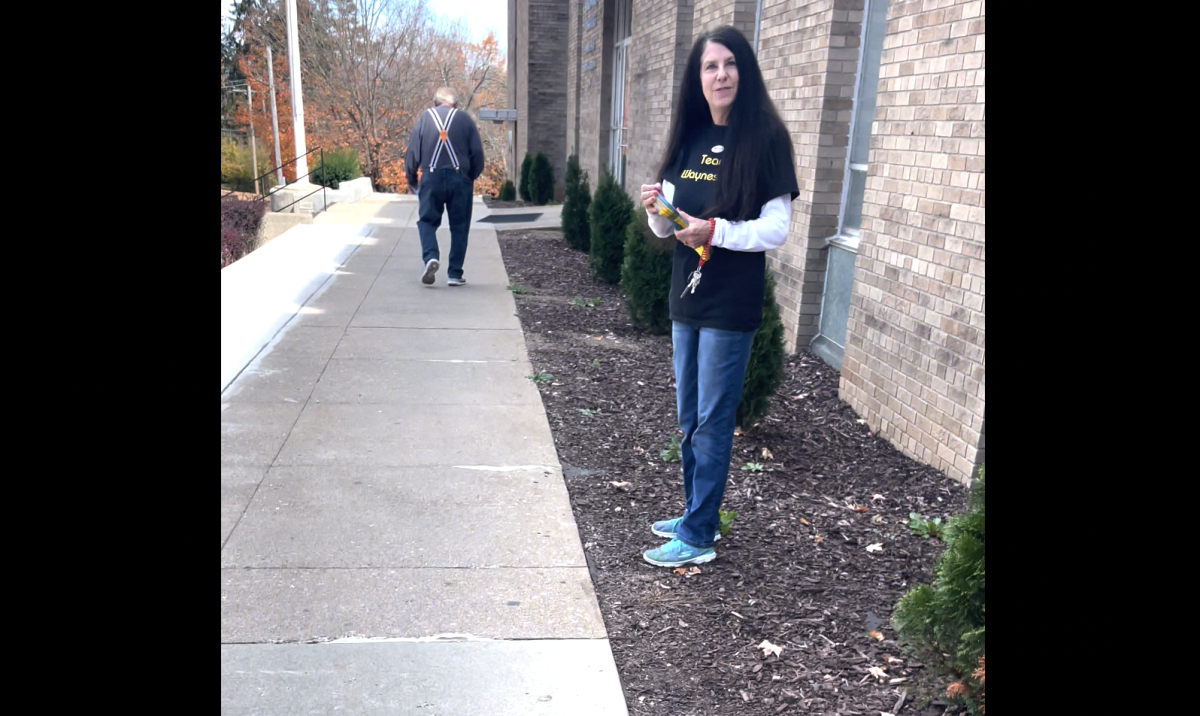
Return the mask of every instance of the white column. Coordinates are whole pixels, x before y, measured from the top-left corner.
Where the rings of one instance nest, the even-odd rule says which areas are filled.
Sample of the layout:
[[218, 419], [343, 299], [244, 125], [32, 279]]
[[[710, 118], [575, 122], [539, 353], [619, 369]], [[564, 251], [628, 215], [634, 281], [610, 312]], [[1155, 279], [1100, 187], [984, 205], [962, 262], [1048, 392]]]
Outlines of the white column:
[[[298, 38], [296, 0], [287, 0], [287, 23], [288, 53], [295, 146], [297, 160], [295, 164], [297, 178], [302, 177], [309, 172], [307, 158], [303, 156], [307, 151], [303, 118], [303, 106]], [[298, 179], [302, 183], [309, 183], [309, 178]]]

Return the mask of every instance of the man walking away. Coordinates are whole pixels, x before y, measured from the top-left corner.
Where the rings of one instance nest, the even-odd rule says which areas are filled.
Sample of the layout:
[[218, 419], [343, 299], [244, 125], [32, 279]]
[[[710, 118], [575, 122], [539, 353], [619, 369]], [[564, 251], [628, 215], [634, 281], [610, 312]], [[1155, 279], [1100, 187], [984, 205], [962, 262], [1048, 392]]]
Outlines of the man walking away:
[[[451, 238], [447, 284], [451, 286], [464, 286], [463, 265], [468, 242], [468, 232], [472, 214], [473, 184], [485, 167], [481, 140], [476, 125], [468, 114], [458, 110], [455, 92], [450, 87], [442, 87], [435, 93], [435, 106], [420, 115], [408, 144], [405, 160], [405, 169], [409, 186], [416, 187], [419, 198], [419, 215], [418, 228], [424, 265], [421, 282], [431, 286], [439, 266], [440, 255], [436, 235], [444, 208], [448, 214]], [[422, 177], [418, 186], [417, 169], [422, 169]]]

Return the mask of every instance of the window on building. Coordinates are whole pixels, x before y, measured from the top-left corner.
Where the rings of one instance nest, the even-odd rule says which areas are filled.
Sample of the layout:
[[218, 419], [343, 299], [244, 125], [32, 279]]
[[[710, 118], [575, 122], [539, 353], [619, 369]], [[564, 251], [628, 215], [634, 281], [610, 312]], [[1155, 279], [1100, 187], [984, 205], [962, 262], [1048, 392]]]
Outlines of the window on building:
[[624, 187], [624, 180], [626, 155], [628, 108], [628, 86], [626, 69], [631, 37], [632, 0], [615, 0], [614, 32], [614, 58], [610, 147], [609, 166], [618, 185]]
[[853, 283], [855, 258], [858, 251], [865, 183], [868, 172], [869, 148], [875, 110], [881, 57], [886, 27], [888, 0], [866, 0], [862, 23], [846, 166], [838, 222], [837, 233], [829, 239], [829, 251], [818, 333], [810, 347], [829, 364], [840, 370], [844, 349], [849, 306]]

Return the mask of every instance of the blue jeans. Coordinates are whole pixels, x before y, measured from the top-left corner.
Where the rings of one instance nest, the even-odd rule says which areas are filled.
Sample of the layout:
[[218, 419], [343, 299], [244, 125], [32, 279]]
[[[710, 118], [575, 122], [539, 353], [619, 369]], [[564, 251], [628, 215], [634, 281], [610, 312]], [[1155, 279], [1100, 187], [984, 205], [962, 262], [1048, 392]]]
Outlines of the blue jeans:
[[418, 189], [419, 203], [419, 219], [417, 225], [422, 251], [422, 264], [427, 263], [431, 259], [441, 259], [435, 232], [440, 225], [444, 208], [448, 216], [451, 236], [451, 244], [447, 274], [451, 278], [461, 278], [468, 240], [468, 232], [472, 213], [473, 183], [467, 175], [451, 169], [423, 173]]
[[677, 537], [690, 546], [704, 548], [712, 546], [719, 524], [719, 512], [728, 477], [736, 415], [755, 332], [743, 332], [694, 327], [673, 321], [672, 337], [679, 425], [684, 434], [680, 445], [686, 513], [677, 530]]

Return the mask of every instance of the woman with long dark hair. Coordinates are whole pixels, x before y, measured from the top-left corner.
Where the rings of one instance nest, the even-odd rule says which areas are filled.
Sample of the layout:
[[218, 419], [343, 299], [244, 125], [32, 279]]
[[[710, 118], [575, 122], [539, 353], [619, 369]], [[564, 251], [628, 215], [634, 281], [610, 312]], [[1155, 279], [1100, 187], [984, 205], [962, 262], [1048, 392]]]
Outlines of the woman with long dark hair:
[[[700, 36], [691, 50], [676, 101], [668, 142], [654, 184], [641, 186], [641, 200], [653, 231], [661, 237], [675, 236], [670, 306], [679, 427], [684, 435], [680, 445], [685, 503], [683, 516], [654, 523], [651, 532], [671, 540], [643, 555], [650, 564], [673, 567], [712, 561], [718, 532], [719, 514], [729, 470], [736, 413], [755, 332], [761, 324], [765, 282], [765, 251], [782, 246], [788, 235], [791, 202], [798, 194], [794, 155], [789, 134], [765, 88], [755, 55], [745, 37], [733, 27], [722, 26]], [[680, 228], [657, 212], [659, 194], [674, 206], [687, 228]]]

